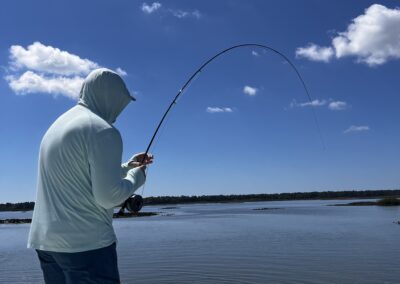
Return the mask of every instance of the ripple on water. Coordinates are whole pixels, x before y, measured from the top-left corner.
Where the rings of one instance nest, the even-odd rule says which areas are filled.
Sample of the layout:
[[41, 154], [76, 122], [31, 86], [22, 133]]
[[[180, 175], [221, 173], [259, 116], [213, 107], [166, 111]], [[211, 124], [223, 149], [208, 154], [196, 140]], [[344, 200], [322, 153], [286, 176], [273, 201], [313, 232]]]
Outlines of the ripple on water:
[[[400, 226], [393, 224], [393, 220], [398, 220], [398, 211], [372, 207], [327, 207], [332, 201], [303, 201], [299, 202], [271, 202], [207, 205], [184, 205], [172, 210], [175, 216], [160, 216], [113, 221], [119, 241], [117, 245], [121, 278], [123, 283], [283, 283], [397, 283], [400, 276], [397, 266], [400, 260], [400, 249], [396, 246], [400, 231]], [[0, 225], [0, 283], [43, 283], [40, 268], [34, 250], [25, 249], [29, 225]], [[252, 208], [281, 207], [285, 210], [267, 210], [256, 212]]]

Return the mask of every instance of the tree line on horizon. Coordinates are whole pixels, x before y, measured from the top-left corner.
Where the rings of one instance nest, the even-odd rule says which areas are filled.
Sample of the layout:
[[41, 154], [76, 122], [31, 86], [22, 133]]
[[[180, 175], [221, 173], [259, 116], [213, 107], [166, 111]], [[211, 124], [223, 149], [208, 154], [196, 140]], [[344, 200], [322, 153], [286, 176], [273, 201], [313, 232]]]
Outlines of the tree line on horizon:
[[28, 211], [33, 210], [35, 202], [28, 202], [12, 203], [8, 203], [10, 202], [6, 203], [0, 204], [0, 211]]
[[[391, 196], [395, 197], [400, 195], [400, 190], [372, 190], [356, 191], [334, 191], [312, 192], [275, 193], [273, 194], [254, 194], [232, 195], [219, 195], [183, 196], [164, 196], [148, 197], [144, 198], [144, 204], [147, 205], [175, 204], [184, 203], [212, 203], [235, 202], [275, 201], [296, 200], [336, 199], [347, 198], [375, 198]], [[6, 203], [0, 204], [0, 211], [29, 211], [34, 209], [34, 202], [21, 202], [19, 203]]]
[[307, 192], [278, 193], [270, 194], [254, 194], [232, 195], [213, 195], [191, 196], [166, 196], [150, 197], [144, 198], [144, 204], [147, 205], [170, 204], [185, 203], [204, 203], [227, 202], [241, 202], [264, 201], [274, 201], [297, 200], [335, 199], [356, 198], [364, 199], [365, 198], [374, 198], [392, 196], [400, 196], [400, 190], [375, 190], [353, 191], [339, 191]]

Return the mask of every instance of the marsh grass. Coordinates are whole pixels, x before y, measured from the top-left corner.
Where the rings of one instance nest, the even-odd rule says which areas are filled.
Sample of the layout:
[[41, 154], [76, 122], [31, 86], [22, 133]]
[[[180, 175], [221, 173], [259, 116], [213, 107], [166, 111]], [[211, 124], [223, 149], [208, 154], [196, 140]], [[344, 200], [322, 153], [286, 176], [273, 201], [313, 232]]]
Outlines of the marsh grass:
[[378, 201], [377, 200], [377, 205], [382, 206], [399, 206], [400, 204], [400, 199], [399, 199], [396, 197], [386, 197], [384, 198], [383, 198]]

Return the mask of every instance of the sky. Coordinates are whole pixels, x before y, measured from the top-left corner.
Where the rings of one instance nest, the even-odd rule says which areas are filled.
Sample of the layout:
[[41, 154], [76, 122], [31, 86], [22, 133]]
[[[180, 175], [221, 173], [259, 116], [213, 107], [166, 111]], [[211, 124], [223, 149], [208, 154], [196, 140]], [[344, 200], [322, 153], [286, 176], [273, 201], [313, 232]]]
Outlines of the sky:
[[[400, 62], [400, 10], [393, 1], [320, 1], [314, 0], [246, 1], [232, 0], [210, 1], [15, 1], [7, 0], [1, 3], [0, 20], [0, 202], [31, 201], [35, 199], [38, 155], [41, 139], [55, 119], [76, 104], [81, 84], [89, 72], [100, 67], [110, 68], [120, 74], [137, 100], [129, 105], [115, 123], [124, 141], [123, 162], [135, 153], [144, 151], [162, 115], [183, 84], [200, 65], [216, 53], [233, 45], [244, 43], [259, 43], [275, 48], [287, 56], [297, 68], [306, 83], [312, 98], [310, 102], [294, 70], [282, 58], [261, 48], [243, 48], [234, 50], [208, 65], [180, 98], [170, 113], [151, 150], [155, 157], [154, 163], [149, 169], [145, 188], [138, 191], [145, 196], [265, 193], [340, 190], [392, 189], [400, 188], [399, 74]], [[314, 119], [313, 110], [316, 115], [320, 133]]]

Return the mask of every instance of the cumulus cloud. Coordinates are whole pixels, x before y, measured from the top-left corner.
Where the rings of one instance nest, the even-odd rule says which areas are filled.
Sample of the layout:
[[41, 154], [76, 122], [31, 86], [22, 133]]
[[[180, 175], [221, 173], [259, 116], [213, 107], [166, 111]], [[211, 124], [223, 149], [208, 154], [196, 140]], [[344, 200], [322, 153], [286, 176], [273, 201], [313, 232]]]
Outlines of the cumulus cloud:
[[209, 113], [229, 113], [233, 112], [233, 109], [229, 107], [207, 107], [206, 111]]
[[323, 47], [313, 44], [309, 44], [308, 46], [304, 47], [300, 47], [296, 49], [296, 56], [299, 57], [303, 57], [313, 61], [317, 61], [328, 62], [330, 61], [334, 54], [333, 48], [329, 47]]
[[[95, 69], [100, 67], [98, 64], [88, 59], [81, 58], [77, 55], [61, 50], [58, 48], [44, 45], [39, 42], [35, 42], [26, 48], [19, 45], [14, 45], [9, 48], [10, 56], [9, 54], [10, 61], [7, 69], [8, 75], [4, 77], [10, 87], [17, 95], [24, 95], [34, 93], [40, 93], [51, 94], [55, 96], [62, 95], [72, 99], [77, 99], [79, 96], [79, 92], [85, 76]], [[122, 68], [117, 68], [116, 72], [122, 76], [128, 75]]]
[[251, 96], [255, 96], [257, 94], [258, 90], [257, 88], [246, 85], [245, 87], [244, 85], [243, 92], [245, 94]]
[[331, 110], [337, 111], [344, 110], [348, 108], [348, 104], [346, 102], [342, 101], [333, 101], [328, 104], [328, 108]]
[[150, 5], [149, 5], [145, 2], [143, 3], [142, 4], [141, 9], [144, 13], [149, 14], [150, 14], [156, 11], [161, 8], [162, 4], [158, 2], [154, 2]]
[[24, 95], [31, 93], [44, 93], [56, 95], [63, 95], [68, 97], [72, 99], [77, 99], [79, 96], [79, 92], [83, 82], [84, 78], [78, 76], [70, 77], [61, 76], [55, 77], [48, 77], [42, 74], [38, 74], [32, 71], [27, 71], [18, 77], [11, 75], [4, 77], [9, 84], [10, 88], [17, 94]]
[[306, 107], [310, 106], [315, 107], [323, 106], [327, 104], [327, 102], [326, 100], [322, 100], [317, 99], [307, 102], [299, 103], [295, 100], [292, 100], [291, 104], [290, 102], [290, 106], [291, 108], [298, 107]]
[[349, 128], [344, 131], [344, 133], [358, 132], [369, 131], [370, 129], [370, 127], [368, 126], [359, 126], [351, 125]]
[[251, 53], [253, 56], [259, 56], [259, 53], [258, 52], [253, 50]]
[[[327, 47], [322, 47], [312, 44], [307, 47], [296, 49], [296, 55], [313, 60], [328, 62], [328, 56], [330, 49], [338, 59], [343, 57], [352, 56], [356, 57], [358, 62], [362, 62], [370, 66], [375, 66], [383, 64], [392, 59], [400, 59], [400, 8], [391, 9], [379, 4], [373, 4], [364, 11], [364, 14], [360, 15], [353, 19], [351, 23], [344, 32], [339, 32], [332, 40], [331, 46]], [[324, 52], [326, 53], [324, 58]]]
[[9, 48], [10, 56], [10, 66], [15, 69], [27, 68], [36, 71], [64, 75], [87, 74], [92, 70], [99, 67], [98, 64], [87, 59], [83, 59], [78, 56], [51, 46], [45, 46], [39, 42], [35, 42], [26, 48], [19, 45], [14, 45]]
[[345, 32], [341, 33], [333, 39], [332, 43], [335, 48], [337, 58], [352, 55], [356, 55], [360, 62], [364, 62], [371, 66], [376, 65], [383, 64], [391, 58], [400, 58], [400, 8], [390, 9], [380, 4], [373, 4], [367, 9], [363, 15], [356, 17]]

